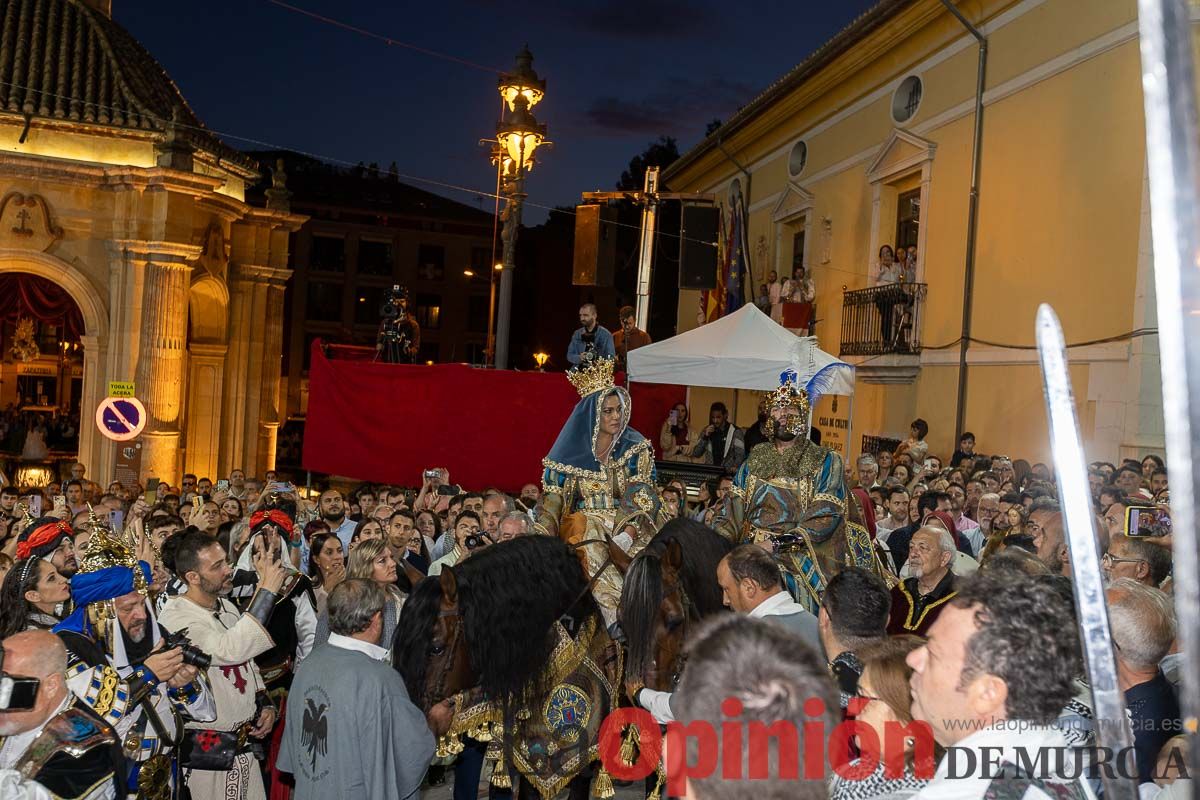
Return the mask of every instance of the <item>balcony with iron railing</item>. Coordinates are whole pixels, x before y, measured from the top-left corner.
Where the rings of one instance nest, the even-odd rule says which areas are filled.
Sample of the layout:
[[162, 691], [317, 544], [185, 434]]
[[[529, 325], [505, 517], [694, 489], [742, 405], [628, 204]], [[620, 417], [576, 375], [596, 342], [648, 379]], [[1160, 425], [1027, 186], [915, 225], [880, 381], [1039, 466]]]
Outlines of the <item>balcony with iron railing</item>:
[[840, 349], [840, 356], [857, 367], [859, 379], [869, 383], [911, 383], [920, 369], [921, 331], [927, 285], [919, 283], [895, 283], [844, 292]]

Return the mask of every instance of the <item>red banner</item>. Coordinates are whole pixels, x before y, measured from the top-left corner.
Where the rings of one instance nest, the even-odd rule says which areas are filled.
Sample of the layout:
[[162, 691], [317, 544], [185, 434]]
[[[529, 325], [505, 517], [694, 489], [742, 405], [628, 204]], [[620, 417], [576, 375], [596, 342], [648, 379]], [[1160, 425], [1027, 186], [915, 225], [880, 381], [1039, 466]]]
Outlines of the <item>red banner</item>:
[[[404, 486], [419, 485], [424, 468], [447, 467], [453, 482], [473, 491], [492, 486], [515, 493], [527, 482], [540, 483], [541, 462], [580, 397], [563, 374], [479, 369], [460, 364], [425, 366], [327, 359], [318, 341], [313, 344], [303, 459], [304, 469], [362, 480]], [[672, 385], [634, 384], [632, 426], [657, 445], [658, 433], [673, 404], [685, 400], [686, 388]]]

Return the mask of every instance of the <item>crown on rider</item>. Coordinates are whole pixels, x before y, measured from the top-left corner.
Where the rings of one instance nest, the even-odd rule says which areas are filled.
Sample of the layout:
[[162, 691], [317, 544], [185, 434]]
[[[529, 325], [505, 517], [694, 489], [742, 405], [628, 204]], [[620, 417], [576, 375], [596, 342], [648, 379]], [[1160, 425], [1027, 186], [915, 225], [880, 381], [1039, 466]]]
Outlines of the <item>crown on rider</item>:
[[615, 364], [615, 359], [610, 357], [601, 357], [590, 360], [587, 364], [582, 363], [575, 368], [567, 372], [567, 376], [582, 398], [599, 391], [610, 388], [615, 384], [613, 379]]
[[767, 404], [769, 409], [780, 409], [794, 407], [798, 407], [803, 418], [807, 419], [810, 412], [810, 403], [807, 391], [799, 385], [799, 375], [793, 370], [789, 369], [780, 374], [780, 386], [775, 390], [767, 394]]

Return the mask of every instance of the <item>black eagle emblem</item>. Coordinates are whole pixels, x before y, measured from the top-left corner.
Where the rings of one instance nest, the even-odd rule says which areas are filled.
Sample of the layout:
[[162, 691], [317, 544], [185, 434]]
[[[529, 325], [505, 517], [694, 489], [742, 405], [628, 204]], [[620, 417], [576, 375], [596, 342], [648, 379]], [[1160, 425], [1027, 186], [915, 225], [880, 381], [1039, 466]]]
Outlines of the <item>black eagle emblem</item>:
[[327, 753], [328, 743], [328, 721], [326, 717], [327, 705], [323, 703], [318, 706], [311, 698], [306, 698], [306, 706], [303, 717], [301, 744], [307, 749], [312, 761], [312, 768], [315, 772], [317, 755], [324, 757]]

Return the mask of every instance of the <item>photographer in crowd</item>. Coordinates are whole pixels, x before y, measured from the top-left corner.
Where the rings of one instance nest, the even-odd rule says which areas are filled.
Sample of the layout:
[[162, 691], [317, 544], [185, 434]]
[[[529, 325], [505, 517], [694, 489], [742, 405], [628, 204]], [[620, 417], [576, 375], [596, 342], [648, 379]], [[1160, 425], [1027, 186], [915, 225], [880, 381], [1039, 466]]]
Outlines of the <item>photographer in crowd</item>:
[[376, 345], [377, 354], [376, 359], [388, 363], [413, 364], [420, 347], [420, 326], [407, 310], [408, 290], [397, 284], [392, 286], [380, 311], [381, 318]]
[[270, 736], [276, 721], [276, 710], [267, 697], [266, 687], [254, 658], [274, 646], [267, 629], [286, 575], [285, 567], [263, 547], [254, 554], [254, 568], [258, 576], [258, 588], [243, 614], [225, 597], [231, 591], [233, 571], [219, 542], [200, 531], [185, 532], [175, 555], [176, 574], [188, 586], [185, 594], [168, 599], [160, 616], [163, 626], [176, 633], [185, 632], [196, 648], [210, 655], [211, 665], [206, 670], [216, 703], [216, 718], [210, 722], [189, 721], [181, 750], [181, 772], [194, 800], [260, 800], [266, 796], [258, 760], [263, 754], [263, 740]]
[[[169, 786], [176, 771], [177, 744], [183, 731], [183, 718], [210, 722], [215, 716], [214, 698], [184, 649], [169, 642], [157, 623], [150, 598], [151, 566], [99, 524], [93, 526], [91, 539], [70, 587], [76, 610], [54, 629], [68, 650], [67, 681], [73, 693], [91, 707], [105, 722], [113, 727], [123, 746], [129, 769], [123, 777], [128, 793], [134, 796], [156, 786]], [[154, 560], [147, 550], [144, 557]]]
[[567, 353], [567, 360], [574, 367], [597, 358], [616, 358], [616, 351], [612, 334], [606, 329], [598, 325], [598, 314], [596, 306], [590, 302], [580, 307], [579, 318], [582, 327], [574, 331]]

